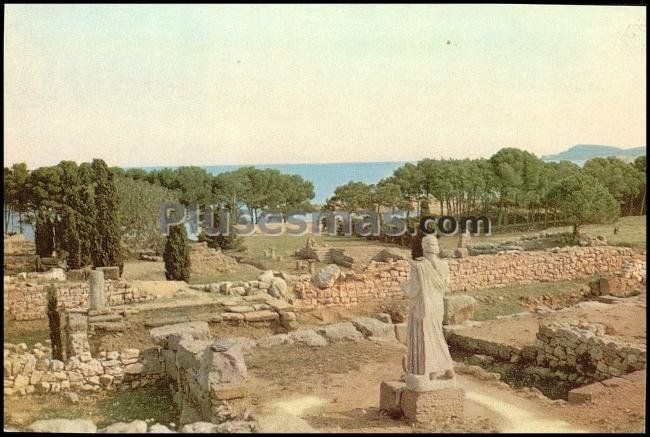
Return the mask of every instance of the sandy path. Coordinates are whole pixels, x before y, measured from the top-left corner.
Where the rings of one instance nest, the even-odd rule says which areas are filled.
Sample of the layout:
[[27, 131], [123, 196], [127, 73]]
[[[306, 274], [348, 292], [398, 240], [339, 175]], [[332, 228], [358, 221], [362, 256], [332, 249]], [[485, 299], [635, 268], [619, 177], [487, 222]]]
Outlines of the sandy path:
[[473, 382], [466, 381], [466, 400], [482, 405], [493, 413], [499, 415], [502, 420], [498, 427], [500, 432], [509, 433], [540, 433], [569, 433], [588, 432], [586, 430], [568, 423], [558, 418], [549, 417], [547, 412], [539, 408], [531, 402], [508, 394], [505, 390], [499, 390], [499, 394], [493, 393], [486, 387]]

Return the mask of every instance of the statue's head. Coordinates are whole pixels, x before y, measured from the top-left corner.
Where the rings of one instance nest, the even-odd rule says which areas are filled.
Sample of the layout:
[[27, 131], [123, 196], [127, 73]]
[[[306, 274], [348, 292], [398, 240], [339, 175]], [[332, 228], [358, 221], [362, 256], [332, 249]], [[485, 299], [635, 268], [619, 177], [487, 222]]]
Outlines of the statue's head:
[[424, 254], [434, 254], [438, 255], [440, 251], [437, 237], [432, 234], [428, 234], [422, 238], [422, 246]]

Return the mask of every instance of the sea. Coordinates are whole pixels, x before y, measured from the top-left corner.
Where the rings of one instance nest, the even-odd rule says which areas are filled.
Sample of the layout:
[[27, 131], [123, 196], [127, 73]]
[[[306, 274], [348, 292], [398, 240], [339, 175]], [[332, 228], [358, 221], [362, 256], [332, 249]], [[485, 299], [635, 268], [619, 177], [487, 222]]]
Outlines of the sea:
[[[336, 188], [351, 181], [369, 183], [376, 183], [383, 178], [391, 176], [395, 169], [410, 161], [397, 161], [393, 162], [366, 162], [332, 163], [284, 164], [232, 165], [203, 166], [209, 173], [216, 174], [236, 170], [241, 167], [252, 166], [261, 169], [274, 169], [287, 174], [296, 174], [301, 176], [306, 180], [312, 182], [314, 186], [315, 196], [311, 203], [318, 204], [323, 204], [333, 195]], [[26, 239], [34, 240], [34, 230], [28, 225], [24, 225], [23, 230]], [[18, 221], [16, 216], [9, 232], [18, 232]], [[140, 167], [147, 171], [158, 170], [166, 167]]]

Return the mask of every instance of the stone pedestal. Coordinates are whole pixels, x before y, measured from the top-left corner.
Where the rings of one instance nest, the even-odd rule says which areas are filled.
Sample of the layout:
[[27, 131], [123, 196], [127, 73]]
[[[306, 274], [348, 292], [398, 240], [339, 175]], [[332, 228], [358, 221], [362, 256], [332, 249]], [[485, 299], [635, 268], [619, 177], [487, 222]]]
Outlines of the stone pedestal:
[[70, 311], [66, 313], [66, 334], [67, 339], [66, 344], [66, 358], [70, 358], [74, 356], [79, 356], [85, 353], [90, 353], [90, 348], [87, 331], [88, 331], [87, 316], [82, 312]]
[[418, 392], [405, 388], [401, 391], [400, 402], [400, 407], [405, 418], [412, 423], [429, 424], [447, 420], [453, 417], [463, 419], [464, 390], [454, 384], [447, 387], [434, 390]]
[[104, 283], [104, 272], [100, 270], [93, 270], [89, 272], [88, 280], [89, 282], [89, 306], [91, 311], [100, 311], [105, 309], [106, 303], [106, 299]]

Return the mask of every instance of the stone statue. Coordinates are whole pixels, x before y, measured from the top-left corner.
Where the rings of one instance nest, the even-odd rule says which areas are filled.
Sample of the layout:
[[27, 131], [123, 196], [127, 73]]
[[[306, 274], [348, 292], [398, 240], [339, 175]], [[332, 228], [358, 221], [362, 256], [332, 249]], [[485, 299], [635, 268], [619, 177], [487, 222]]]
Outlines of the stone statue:
[[443, 296], [449, 286], [449, 269], [447, 263], [438, 257], [440, 250], [436, 236], [428, 234], [422, 240], [423, 257], [417, 257], [411, 263], [410, 280], [400, 286], [410, 299], [407, 329], [407, 342], [408, 352], [403, 362], [403, 368], [406, 373], [403, 377], [407, 388], [414, 391], [422, 391], [435, 390], [455, 382], [452, 359], [442, 329], [444, 310]]

